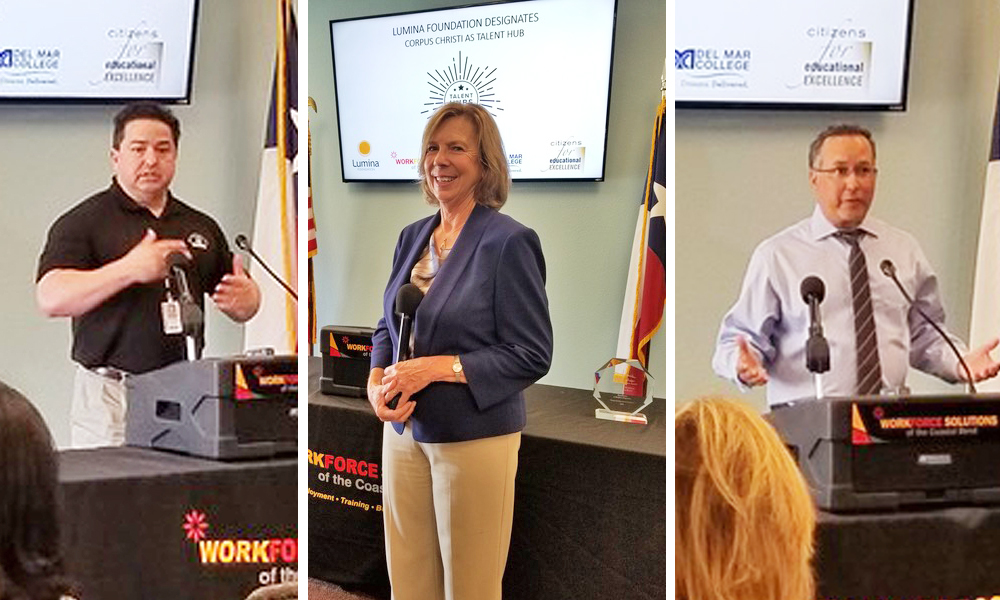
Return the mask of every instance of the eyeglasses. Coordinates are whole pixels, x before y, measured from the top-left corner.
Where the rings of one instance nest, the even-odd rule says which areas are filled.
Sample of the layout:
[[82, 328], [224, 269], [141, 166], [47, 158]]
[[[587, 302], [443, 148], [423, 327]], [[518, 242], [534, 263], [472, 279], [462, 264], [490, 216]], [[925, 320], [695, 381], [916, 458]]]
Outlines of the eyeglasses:
[[836, 175], [839, 179], [846, 180], [852, 172], [858, 180], [871, 180], [877, 173], [877, 169], [869, 165], [859, 165], [852, 168], [844, 166], [840, 166], [827, 169], [812, 168], [812, 170], [820, 173]]

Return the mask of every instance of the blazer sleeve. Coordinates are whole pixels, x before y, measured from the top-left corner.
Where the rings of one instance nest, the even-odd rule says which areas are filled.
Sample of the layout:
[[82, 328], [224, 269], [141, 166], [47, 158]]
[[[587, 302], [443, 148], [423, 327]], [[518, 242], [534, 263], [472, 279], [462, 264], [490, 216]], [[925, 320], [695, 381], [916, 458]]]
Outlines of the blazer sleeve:
[[[384, 368], [393, 363], [393, 338], [390, 332], [391, 323], [388, 322], [383, 298], [383, 315], [379, 320], [374, 331], [372, 341], [373, 346], [370, 363], [370, 368]], [[394, 253], [391, 272], [387, 285], [386, 295], [388, 291], [388, 287], [392, 285], [393, 280], [399, 267], [398, 262], [403, 252], [403, 243], [406, 229], [400, 233]]]
[[525, 228], [514, 232], [506, 239], [500, 252], [494, 288], [494, 308], [498, 343], [471, 352], [459, 354], [470, 390], [479, 409], [484, 410], [521, 391], [546, 374], [550, 368], [553, 344], [552, 329], [545, 290], [545, 265], [539, 238], [533, 230]]

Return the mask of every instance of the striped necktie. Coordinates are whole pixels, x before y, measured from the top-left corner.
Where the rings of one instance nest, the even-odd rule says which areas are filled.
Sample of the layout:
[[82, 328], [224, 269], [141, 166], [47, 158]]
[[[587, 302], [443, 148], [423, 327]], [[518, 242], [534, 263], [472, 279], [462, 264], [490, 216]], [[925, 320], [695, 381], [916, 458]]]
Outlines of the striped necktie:
[[877, 395], [881, 389], [881, 370], [878, 353], [877, 337], [871, 298], [870, 285], [865, 256], [860, 247], [860, 240], [865, 232], [858, 230], [838, 231], [835, 235], [850, 246], [849, 261], [857, 356], [857, 393], [861, 395]]

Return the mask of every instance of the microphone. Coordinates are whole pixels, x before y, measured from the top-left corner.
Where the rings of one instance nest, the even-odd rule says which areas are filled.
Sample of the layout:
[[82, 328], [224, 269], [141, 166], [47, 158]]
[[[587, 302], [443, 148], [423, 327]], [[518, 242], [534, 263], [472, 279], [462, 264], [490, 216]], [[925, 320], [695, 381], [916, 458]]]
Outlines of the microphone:
[[297, 303], [298, 298], [297, 293], [280, 277], [274, 272], [260, 256], [255, 253], [247, 237], [243, 234], [238, 234], [235, 238], [235, 243], [237, 247], [246, 252], [259, 264], [263, 267], [270, 277], [284, 288], [287, 293], [291, 295]]
[[189, 261], [183, 253], [175, 251], [169, 254], [166, 259], [169, 274], [168, 277], [181, 302], [194, 302], [193, 295], [188, 284], [185, 267]]
[[916, 305], [899, 280], [896, 274], [896, 268], [892, 261], [888, 259], [883, 259], [880, 264], [880, 268], [883, 273], [893, 281], [902, 294], [909, 306], [915, 308], [922, 318], [930, 324], [934, 329], [946, 342], [956, 356], [967, 377], [967, 383], [972, 394], [977, 393], [971, 372], [964, 358], [958, 350], [949, 336], [942, 330], [940, 326], [925, 313], [920, 307]]
[[[401, 287], [397, 293], [395, 304], [395, 311], [400, 317], [399, 341], [395, 361], [397, 363], [410, 358], [410, 340], [414, 315], [424, 296], [423, 292], [415, 285], [410, 282]], [[400, 392], [386, 404], [391, 409], [395, 409], [401, 394]]]
[[803, 300], [809, 307], [810, 318], [809, 335], [806, 345], [806, 365], [808, 370], [815, 374], [827, 372], [830, 367], [830, 356], [829, 345], [823, 334], [819, 306], [825, 296], [825, 285], [819, 277], [810, 275], [803, 280], [800, 287], [800, 292]]
[[180, 315], [183, 332], [185, 336], [188, 360], [195, 360], [201, 357], [201, 346], [204, 324], [204, 317], [203, 313], [190, 289], [185, 268], [189, 261], [185, 255], [179, 252], [173, 252], [167, 256], [166, 261], [168, 268], [168, 285], [177, 292], [180, 309]]

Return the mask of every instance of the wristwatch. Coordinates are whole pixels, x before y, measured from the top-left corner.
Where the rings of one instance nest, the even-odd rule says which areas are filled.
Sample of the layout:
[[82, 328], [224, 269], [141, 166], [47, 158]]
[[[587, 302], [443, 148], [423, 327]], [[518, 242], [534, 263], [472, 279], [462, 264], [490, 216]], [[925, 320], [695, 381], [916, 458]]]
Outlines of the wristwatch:
[[461, 375], [463, 372], [463, 368], [462, 364], [458, 355], [455, 355], [453, 361], [452, 370], [454, 374], [456, 383], [461, 383]]

